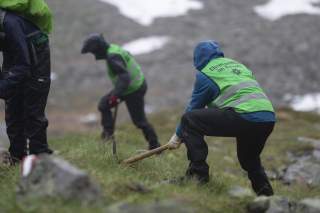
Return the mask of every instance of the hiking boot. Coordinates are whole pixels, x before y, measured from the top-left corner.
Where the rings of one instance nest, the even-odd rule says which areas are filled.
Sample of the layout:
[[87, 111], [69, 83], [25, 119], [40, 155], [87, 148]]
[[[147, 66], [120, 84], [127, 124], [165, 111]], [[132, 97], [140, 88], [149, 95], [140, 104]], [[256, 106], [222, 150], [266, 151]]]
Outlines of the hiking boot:
[[209, 181], [209, 176], [205, 176], [201, 177], [197, 175], [194, 175], [190, 176], [186, 175], [184, 176], [178, 177], [168, 180], [168, 183], [173, 184], [180, 185], [184, 185], [189, 181], [195, 180], [196, 181], [198, 185], [204, 185], [208, 183]]
[[101, 138], [103, 142], [106, 142], [110, 140], [112, 136], [112, 134], [106, 131], [103, 131], [101, 134]]
[[189, 180], [191, 179], [195, 179], [198, 183], [199, 185], [203, 185], [209, 182], [209, 175], [201, 175], [195, 174], [189, 175], [187, 173], [185, 177]]
[[185, 184], [187, 181], [194, 180], [199, 184], [197, 185], [203, 185], [209, 182], [209, 167], [205, 161], [201, 162], [190, 162], [188, 169], [187, 168], [185, 176], [172, 179], [173, 180], [169, 180], [169, 183], [181, 185]]
[[190, 162], [189, 166], [186, 172], [186, 175], [187, 177], [196, 179], [199, 183], [200, 184], [204, 184], [209, 182], [209, 168], [208, 164], [204, 161], [200, 161], [202, 162]]
[[10, 166], [15, 166], [20, 164], [21, 161], [22, 160], [11, 155], [10, 156]]
[[4, 150], [0, 150], [0, 165], [5, 166], [10, 166], [11, 164], [11, 157], [9, 152]]
[[264, 170], [259, 170], [261, 171], [252, 172], [248, 174], [248, 176], [251, 182], [252, 187], [255, 192], [258, 196], [263, 196], [261, 195], [268, 196], [272, 196], [274, 193], [271, 185], [266, 174], [265, 174]]

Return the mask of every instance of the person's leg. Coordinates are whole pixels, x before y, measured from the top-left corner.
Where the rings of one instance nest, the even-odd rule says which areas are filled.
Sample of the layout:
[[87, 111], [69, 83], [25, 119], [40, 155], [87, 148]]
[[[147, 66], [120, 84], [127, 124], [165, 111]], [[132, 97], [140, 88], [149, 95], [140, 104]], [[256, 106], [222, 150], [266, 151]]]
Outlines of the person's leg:
[[145, 138], [148, 141], [149, 145], [149, 149], [153, 149], [159, 147], [160, 145], [155, 131], [153, 127], [148, 121], [145, 114], [144, 105], [145, 105], [144, 101], [144, 97], [146, 90], [146, 85], [145, 85], [136, 92], [124, 97], [125, 102], [131, 118], [136, 127], [142, 130]]
[[[32, 79], [27, 83], [24, 93], [25, 94], [24, 109], [25, 127], [24, 125], [26, 139], [29, 140], [29, 148], [30, 154], [34, 154], [47, 153], [51, 154], [52, 150], [49, 149], [47, 141], [47, 133], [48, 121], [45, 114], [45, 110], [47, 102], [48, 95], [50, 87], [50, 79], [41, 77], [42, 78]], [[41, 82], [37, 80], [42, 79]]]
[[98, 106], [98, 110], [100, 111], [101, 115], [101, 124], [103, 128], [103, 131], [101, 136], [103, 139], [107, 139], [112, 135], [114, 131], [113, 120], [114, 119], [111, 112], [111, 108], [108, 103], [108, 95], [104, 95], [100, 100]]
[[24, 126], [25, 136], [28, 141], [29, 139], [29, 148], [30, 154], [34, 154], [47, 153], [51, 154], [52, 152], [48, 145], [47, 138], [47, 133], [48, 121], [45, 114], [45, 110], [47, 102], [51, 82], [50, 75], [51, 71], [49, 42], [46, 40], [44, 40], [44, 34], [38, 33], [33, 35], [30, 41], [33, 46], [35, 51], [32, 56], [34, 58], [33, 62], [33, 66], [30, 79], [24, 83], [24, 117], [25, 121]]
[[274, 123], [251, 123], [251, 131], [243, 134], [237, 137], [237, 153], [240, 164], [243, 169], [248, 172], [248, 176], [251, 182], [253, 190], [255, 191], [257, 195], [264, 195], [269, 196], [273, 195], [273, 190], [271, 185], [265, 172], [260, 159], [260, 155], [264, 147], [266, 141], [268, 137], [271, 133], [274, 127]]
[[9, 150], [11, 157], [16, 161], [22, 160], [23, 157], [27, 154], [26, 151], [26, 139], [24, 135], [24, 131], [23, 108], [23, 93], [19, 91], [20, 92], [16, 92], [14, 96], [5, 101], [5, 117], [7, 129], [7, 133], [10, 141], [10, 145]]
[[242, 128], [241, 125], [241, 121], [234, 111], [230, 110], [208, 109], [200, 109], [191, 111], [184, 114], [181, 120], [182, 135], [182, 139], [187, 149], [187, 155], [190, 162], [189, 167], [186, 174], [188, 176], [194, 176], [199, 179], [200, 182], [204, 182], [208, 181], [209, 177], [209, 167], [206, 162], [206, 160], [208, 153], [208, 146], [204, 140], [204, 136], [219, 136], [234, 137], [238, 135]]

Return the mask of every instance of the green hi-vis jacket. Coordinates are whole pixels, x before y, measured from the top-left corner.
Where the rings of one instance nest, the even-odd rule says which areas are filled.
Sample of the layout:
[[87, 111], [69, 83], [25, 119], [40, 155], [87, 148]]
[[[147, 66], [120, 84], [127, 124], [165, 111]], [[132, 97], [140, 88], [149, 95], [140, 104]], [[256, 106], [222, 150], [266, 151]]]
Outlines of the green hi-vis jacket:
[[220, 90], [220, 95], [208, 105], [217, 107], [221, 109], [230, 107], [234, 108], [237, 112], [241, 113], [245, 113], [261, 111], [267, 111], [274, 112], [273, 106], [264, 92], [255, 79], [251, 71], [247, 67], [242, 64], [231, 59], [221, 57], [212, 60], [200, 71], [203, 73], [215, 82], [218, 86]]
[[[111, 44], [107, 52], [109, 54], [115, 54], [120, 55], [123, 60], [125, 63], [126, 69], [128, 70], [130, 77], [130, 83], [127, 89], [124, 93], [123, 95], [127, 95], [132, 93], [138, 90], [142, 85], [145, 79], [143, 74], [139, 65], [130, 53], [126, 51], [119, 46], [114, 44]], [[114, 72], [110, 66], [108, 66], [108, 74], [113, 84], [115, 85], [117, 81], [117, 76]]]
[[24, 17], [39, 27], [41, 31], [47, 34], [51, 33], [53, 29], [53, 18], [52, 13], [46, 2], [43, 0], [0, 0], [0, 8], [6, 10], [16, 13]]

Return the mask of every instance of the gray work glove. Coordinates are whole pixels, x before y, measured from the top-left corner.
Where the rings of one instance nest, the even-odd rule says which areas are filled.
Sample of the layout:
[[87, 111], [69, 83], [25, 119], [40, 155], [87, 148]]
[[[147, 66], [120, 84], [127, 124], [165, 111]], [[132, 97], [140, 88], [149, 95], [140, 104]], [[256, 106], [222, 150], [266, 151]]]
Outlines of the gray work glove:
[[180, 146], [182, 142], [180, 138], [175, 134], [177, 133], [174, 133], [170, 140], [169, 139], [168, 146], [170, 150], [174, 149], [178, 149]]

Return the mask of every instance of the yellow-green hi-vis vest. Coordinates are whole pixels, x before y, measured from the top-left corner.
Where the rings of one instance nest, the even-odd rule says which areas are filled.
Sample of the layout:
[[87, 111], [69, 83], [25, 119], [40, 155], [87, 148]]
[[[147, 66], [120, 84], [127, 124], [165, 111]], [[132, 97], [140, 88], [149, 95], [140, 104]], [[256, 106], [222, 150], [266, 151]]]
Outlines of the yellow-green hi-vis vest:
[[[107, 52], [109, 54], [115, 54], [120, 55], [124, 62], [125, 62], [126, 68], [128, 70], [130, 77], [130, 83], [127, 89], [124, 93], [123, 95], [127, 95], [132, 93], [138, 90], [142, 85], [145, 79], [144, 74], [143, 74], [139, 65], [131, 54], [123, 49], [119, 46], [114, 44], [111, 44]], [[114, 85], [115, 85], [118, 77], [117, 76], [109, 65], [108, 66], [108, 74], [113, 84]]]
[[236, 112], [242, 113], [246, 113], [262, 111], [267, 111], [274, 112], [273, 106], [261, 87], [259, 85], [252, 73], [247, 67], [240, 63], [231, 59], [221, 57], [212, 60], [200, 71], [203, 73], [215, 82], [218, 86], [220, 90], [220, 95], [211, 102], [208, 106], [216, 107], [221, 109], [230, 107], [235, 109]]

